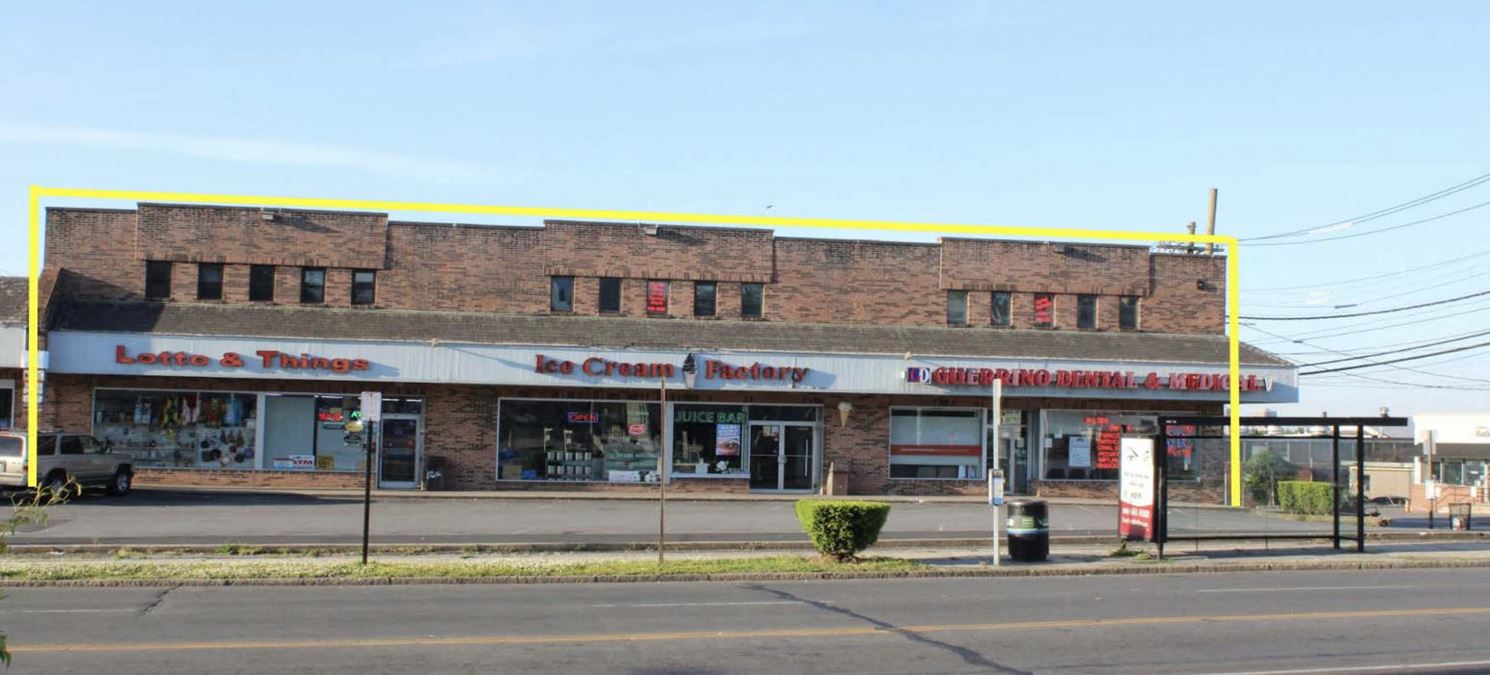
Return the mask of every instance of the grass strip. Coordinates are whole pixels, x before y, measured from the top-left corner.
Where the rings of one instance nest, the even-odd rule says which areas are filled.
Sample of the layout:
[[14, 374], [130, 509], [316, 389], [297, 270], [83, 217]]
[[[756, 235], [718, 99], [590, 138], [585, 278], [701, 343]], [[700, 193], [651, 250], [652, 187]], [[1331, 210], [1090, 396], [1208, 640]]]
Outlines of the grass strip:
[[922, 563], [896, 558], [868, 558], [854, 563], [836, 563], [802, 555], [754, 558], [678, 560], [660, 566], [652, 561], [596, 561], [561, 563], [527, 562], [520, 563], [469, 561], [400, 562], [371, 561], [366, 567], [356, 562], [304, 560], [250, 560], [163, 562], [118, 560], [65, 562], [49, 561], [0, 561], [0, 580], [23, 581], [122, 580], [225, 580], [376, 578], [464, 578], [636, 576], [766, 573], [881, 572], [910, 571], [926, 567]]

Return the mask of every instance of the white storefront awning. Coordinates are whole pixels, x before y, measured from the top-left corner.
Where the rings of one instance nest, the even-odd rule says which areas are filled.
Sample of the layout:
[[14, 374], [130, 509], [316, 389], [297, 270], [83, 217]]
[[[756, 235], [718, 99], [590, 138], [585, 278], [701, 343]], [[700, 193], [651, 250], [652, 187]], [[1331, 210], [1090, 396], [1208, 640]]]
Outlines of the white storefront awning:
[[[656, 387], [664, 379], [670, 388], [723, 391], [794, 391], [851, 394], [982, 395], [996, 376], [1005, 380], [1005, 396], [1154, 400], [1227, 401], [1227, 367], [1213, 363], [1104, 361], [1099, 360], [851, 354], [675, 349], [617, 349], [452, 343], [436, 341], [406, 342], [53, 331], [49, 335], [50, 373], [64, 374], [171, 376], [635, 389]], [[1247, 365], [1242, 368], [1243, 403], [1284, 403], [1298, 400], [1297, 371], [1292, 367]], [[683, 366], [692, 356], [693, 374], [686, 374]]]

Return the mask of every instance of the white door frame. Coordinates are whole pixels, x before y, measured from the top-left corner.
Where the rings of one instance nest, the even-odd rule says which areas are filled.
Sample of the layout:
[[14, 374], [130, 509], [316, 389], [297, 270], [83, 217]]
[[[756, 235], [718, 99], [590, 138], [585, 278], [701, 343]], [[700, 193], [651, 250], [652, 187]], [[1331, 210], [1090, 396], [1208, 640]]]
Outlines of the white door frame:
[[[759, 492], [810, 493], [816, 490], [819, 484], [822, 453], [822, 426], [820, 422], [752, 420], [748, 424], [748, 436], [750, 444], [746, 458], [745, 467], [751, 467], [751, 459], [756, 455], [754, 427], [776, 426], [781, 429], [776, 438], [775, 450], [777, 471], [775, 483], [775, 487], [753, 489]], [[810, 459], [810, 487], [801, 489], [788, 489], [784, 488], [786, 458], [785, 447], [786, 427], [802, 427], [812, 430], [812, 453]]]

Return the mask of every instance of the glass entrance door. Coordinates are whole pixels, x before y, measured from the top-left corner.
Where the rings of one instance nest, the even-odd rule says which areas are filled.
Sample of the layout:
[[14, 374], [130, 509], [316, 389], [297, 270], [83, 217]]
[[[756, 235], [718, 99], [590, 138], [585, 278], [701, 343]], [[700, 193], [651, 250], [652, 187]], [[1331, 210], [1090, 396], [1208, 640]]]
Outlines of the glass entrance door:
[[817, 457], [816, 427], [812, 425], [763, 422], [751, 424], [750, 449], [750, 487], [754, 490], [802, 491], [813, 490]]
[[420, 420], [418, 416], [385, 415], [379, 425], [380, 435], [378, 469], [379, 477], [378, 484], [380, 488], [409, 489], [418, 487], [418, 472], [423, 440], [420, 431]]

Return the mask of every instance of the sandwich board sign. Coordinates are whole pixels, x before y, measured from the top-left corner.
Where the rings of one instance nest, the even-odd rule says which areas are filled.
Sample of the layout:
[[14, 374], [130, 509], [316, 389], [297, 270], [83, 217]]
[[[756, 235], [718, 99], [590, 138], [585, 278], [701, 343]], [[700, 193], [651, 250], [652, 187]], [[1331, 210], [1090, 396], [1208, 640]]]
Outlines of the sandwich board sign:
[[1147, 438], [1122, 438], [1121, 443], [1121, 456], [1119, 490], [1119, 536], [1126, 540], [1153, 541], [1155, 537], [1154, 522], [1155, 463], [1154, 458], [1154, 440]]

